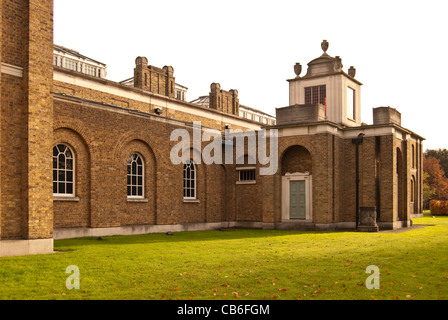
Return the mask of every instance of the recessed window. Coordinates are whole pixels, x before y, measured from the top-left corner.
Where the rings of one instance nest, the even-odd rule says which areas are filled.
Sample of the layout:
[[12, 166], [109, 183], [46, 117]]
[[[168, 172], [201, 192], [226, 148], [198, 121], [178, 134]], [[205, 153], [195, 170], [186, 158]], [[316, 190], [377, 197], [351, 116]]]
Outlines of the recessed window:
[[128, 198], [143, 198], [144, 176], [144, 166], [142, 158], [139, 154], [133, 153], [128, 157], [127, 168], [127, 194]]
[[184, 194], [184, 199], [196, 199], [196, 168], [194, 164], [191, 160], [188, 160], [184, 165], [183, 173], [183, 177], [184, 187], [183, 186]]
[[241, 183], [255, 183], [256, 179], [256, 169], [251, 167], [252, 168], [237, 168], [238, 176], [238, 182]]
[[355, 117], [355, 90], [349, 87], [347, 87], [347, 118], [352, 119], [352, 121]]
[[325, 105], [326, 93], [326, 88], [325, 84], [320, 86], [306, 87], [305, 90], [305, 104], [321, 104]]
[[413, 144], [412, 147], [412, 168], [415, 168], [415, 148]]
[[53, 194], [55, 195], [74, 196], [74, 158], [73, 153], [69, 147], [63, 144], [57, 144], [53, 149]]

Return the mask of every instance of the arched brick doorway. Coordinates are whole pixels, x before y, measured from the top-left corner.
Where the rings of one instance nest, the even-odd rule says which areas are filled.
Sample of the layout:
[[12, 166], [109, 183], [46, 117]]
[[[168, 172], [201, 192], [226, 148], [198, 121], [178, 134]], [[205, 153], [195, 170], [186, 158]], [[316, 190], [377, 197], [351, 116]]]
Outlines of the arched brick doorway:
[[281, 161], [282, 183], [282, 221], [312, 221], [312, 161], [310, 152], [304, 147], [299, 145], [289, 147], [284, 153]]

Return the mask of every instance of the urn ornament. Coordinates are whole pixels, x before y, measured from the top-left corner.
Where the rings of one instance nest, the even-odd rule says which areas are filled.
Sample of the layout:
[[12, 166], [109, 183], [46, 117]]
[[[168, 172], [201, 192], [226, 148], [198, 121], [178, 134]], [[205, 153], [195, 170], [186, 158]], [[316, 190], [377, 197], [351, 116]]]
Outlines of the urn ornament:
[[296, 63], [294, 67], [294, 71], [297, 77], [299, 77], [302, 70], [302, 67], [300, 63]]
[[354, 78], [356, 74], [356, 69], [352, 66], [351, 66], [348, 71], [349, 76]]
[[324, 52], [323, 56], [324, 55], [326, 55], [326, 51], [328, 50], [329, 44], [327, 40], [323, 40], [321, 44], [321, 47]]

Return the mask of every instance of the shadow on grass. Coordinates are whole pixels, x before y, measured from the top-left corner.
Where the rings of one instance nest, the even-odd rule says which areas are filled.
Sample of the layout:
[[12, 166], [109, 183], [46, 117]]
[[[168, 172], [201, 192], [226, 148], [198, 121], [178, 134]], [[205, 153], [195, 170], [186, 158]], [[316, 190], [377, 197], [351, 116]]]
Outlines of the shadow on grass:
[[[215, 241], [249, 239], [251, 238], [256, 239], [294, 235], [307, 235], [314, 237], [325, 234], [358, 233], [356, 230], [302, 231], [298, 230], [279, 230], [257, 229], [231, 228], [226, 229], [212, 230], [202, 231], [188, 231], [174, 232], [169, 234], [165, 233], [154, 233], [138, 235], [119, 235], [100, 237], [88, 237], [68, 239], [55, 240], [55, 249], [57, 252], [59, 247], [61, 251], [68, 247], [77, 247], [85, 245], [91, 246], [94, 245], [147, 244], [162, 243], [174, 243], [202, 241]], [[428, 221], [426, 214], [424, 218], [420, 218], [412, 219], [415, 221], [421, 219], [421, 223], [415, 223], [413, 227], [409, 228], [394, 230], [386, 230], [371, 234], [388, 233], [401, 233], [439, 224], [446, 224], [448, 220], [440, 219]]]
[[55, 247], [59, 247], [91, 245], [108, 245], [135, 244], [169, 243], [184, 242], [207, 241], [238, 240], [241, 239], [278, 237], [292, 235], [304, 235], [306, 234], [313, 235], [333, 233], [340, 233], [340, 231], [309, 231], [287, 230], [274, 230], [254, 229], [230, 228], [230, 229], [198, 231], [190, 231], [174, 232], [169, 235], [166, 233], [154, 233], [139, 235], [119, 235], [100, 237], [88, 237], [68, 239], [55, 240]]

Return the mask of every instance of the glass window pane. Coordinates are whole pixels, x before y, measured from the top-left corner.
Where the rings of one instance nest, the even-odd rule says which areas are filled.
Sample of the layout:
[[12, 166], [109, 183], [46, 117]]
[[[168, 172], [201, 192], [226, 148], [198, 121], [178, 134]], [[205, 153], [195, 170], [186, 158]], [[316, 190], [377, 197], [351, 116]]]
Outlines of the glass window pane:
[[65, 182], [66, 178], [65, 180], [65, 171], [63, 170], [59, 170], [58, 175], [58, 181], [61, 182]]
[[61, 169], [65, 169], [65, 158], [64, 154], [59, 154], [58, 159], [58, 168]]
[[73, 184], [71, 183], [67, 183], [66, 188], [67, 188], [66, 191], [68, 194], [72, 194], [73, 192]]
[[73, 170], [73, 160], [71, 159], [66, 159], [66, 169], [69, 170]]

